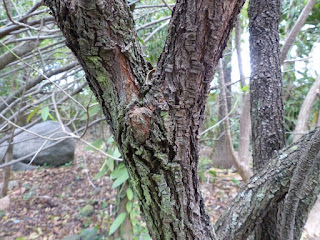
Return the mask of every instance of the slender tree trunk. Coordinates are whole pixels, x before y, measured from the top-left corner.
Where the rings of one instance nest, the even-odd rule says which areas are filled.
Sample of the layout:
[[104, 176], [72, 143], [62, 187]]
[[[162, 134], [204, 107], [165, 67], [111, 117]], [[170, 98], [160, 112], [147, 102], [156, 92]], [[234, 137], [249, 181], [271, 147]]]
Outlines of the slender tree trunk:
[[[250, 81], [252, 135], [253, 153], [253, 162], [254, 172], [256, 173], [266, 165], [275, 154], [275, 152], [283, 148], [285, 144], [285, 134], [283, 112], [282, 87], [282, 81], [280, 60], [279, 37], [279, 23], [281, 15], [281, 0], [250, 0], [248, 9], [249, 19], [250, 43], [250, 47], [251, 67], [252, 71]], [[280, 204], [273, 202], [272, 206], [263, 218], [259, 219], [259, 223], [256, 229], [254, 239], [259, 240], [270, 239], [277, 239], [279, 228], [278, 230], [280, 220], [277, 217]]]
[[[250, 166], [251, 154], [249, 150], [250, 140], [251, 128], [250, 105], [250, 94], [246, 91], [242, 93], [242, 109], [239, 122], [240, 122], [239, 144], [238, 151], [239, 161], [241, 162], [249, 168]], [[235, 32], [235, 40], [238, 62], [238, 68], [239, 68], [241, 88], [244, 88], [246, 85], [245, 81], [245, 77], [243, 69], [242, 59], [241, 40], [241, 22], [239, 16], [236, 23]]]
[[[1, 196], [4, 197], [7, 195], [8, 187], [10, 179], [11, 171], [11, 167], [9, 166], [7, 167], [5, 167], [3, 173], [3, 186], [1, 190]], [[5, 163], [7, 163], [11, 161], [12, 159], [12, 146], [11, 141], [8, 143], [8, 147], [5, 156]], [[11, 140], [13, 139], [9, 139]]]
[[66, 39], [67, 44], [75, 54], [86, 73], [87, 79], [105, 114], [126, 164], [132, 185], [138, 197], [152, 239], [215, 239], [210, 220], [204, 208], [204, 202], [201, 195], [197, 173], [199, 147], [198, 140], [204, 116], [205, 104], [213, 74], [237, 16], [244, 2], [233, 0], [227, 2], [220, 0], [190, 1], [178, 0], [173, 12], [166, 43], [155, 72], [150, 82], [145, 80], [148, 72], [136, 35], [131, 13], [125, 1], [48, 0], [44, 1], [51, 9]]
[[293, 142], [296, 142], [303, 135], [308, 131], [308, 123], [310, 114], [314, 103], [317, 97], [316, 96], [316, 92], [319, 90], [320, 86], [320, 74], [316, 79], [308, 93], [303, 102], [301, 106], [297, 120], [296, 126], [294, 132]]
[[283, 112], [282, 87], [282, 79], [280, 66], [279, 33], [279, 22], [281, 15], [281, 0], [262, 0], [264, 1], [253, 0], [249, 1], [249, 14], [250, 46], [251, 68], [252, 70], [250, 82], [252, 133], [253, 153], [253, 164], [255, 173], [270, 160], [276, 151], [282, 149], [285, 144], [285, 136]]
[[221, 100], [221, 104], [224, 110], [224, 111], [223, 115], [225, 119], [223, 122], [225, 133], [226, 142], [228, 153], [232, 158], [232, 160], [235, 165], [238, 172], [242, 178], [245, 182], [251, 177], [252, 173], [250, 168], [249, 165], [244, 164], [244, 162], [240, 162], [240, 160], [237, 155], [234, 149], [232, 141], [230, 123], [227, 110], [227, 100], [226, 89], [224, 79], [224, 72], [222, 60], [220, 60], [219, 69], [220, 90]]
[[[231, 153], [232, 151], [228, 143], [228, 138], [224, 122], [219, 125], [218, 138], [214, 144], [214, 162], [217, 167], [226, 168], [231, 168], [233, 165], [233, 158]], [[223, 72], [220, 71], [219, 75], [220, 83], [220, 90], [222, 84], [225, 86], [231, 82], [231, 61], [232, 45], [230, 40], [227, 47], [224, 52], [224, 56], [222, 60], [223, 64], [222, 70]], [[231, 110], [231, 85], [230, 85], [223, 90], [225, 94], [225, 100], [223, 95], [221, 89], [219, 95], [219, 108], [218, 121], [220, 121], [226, 117]]]
[[126, 192], [128, 188], [128, 184], [126, 181], [121, 187], [121, 189], [118, 189], [117, 198], [117, 205], [118, 209], [117, 213], [119, 214], [125, 212], [127, 215], [124, 221], [121, 225], [113, 235], [113, 239], [116, 240], [116, 239], [133, 240], [133, 228], [129, 214], [127, 210], [126, 206], [129, 201], [127, 197]]

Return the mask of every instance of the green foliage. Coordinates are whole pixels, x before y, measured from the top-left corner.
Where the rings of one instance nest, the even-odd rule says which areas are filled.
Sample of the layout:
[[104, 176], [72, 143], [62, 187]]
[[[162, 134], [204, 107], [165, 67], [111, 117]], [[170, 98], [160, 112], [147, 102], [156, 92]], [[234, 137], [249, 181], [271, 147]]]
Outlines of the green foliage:
[[126, 192], [127, 197], [129, 201], [132, 201], [133, 199], [134, 194], [133, 196], [133, 190], [132, 192], [131, 188], [128, 188]]
[[[165, 23], [165, 21], [160, 22], [150, 26], [142, 29], [138, 31], [139, 40], [143, 46], [143, 49], [146, 55], [146, 59], [153, 65], [156, 64], [161, 53], [164, 45], [168, 30], [168, 26], [165, 27], [158, 31], [151, 39], [151, 40], [146, 43], [144, 40], [154, 31], [159, 27]], [[165, 7], [161, 8], [154, 8], [148, 9], [150, 8], [135, 9], [134, 13], [136, 25], [137, 27], [142, 26], [155, 21], [162, 19], [171, 15], [171, 11], [168, 8]], [[145, 5], [163, 5], [163, 2], [160, 0], [143, 0], [136, 6]], [[165, 1], [169, 4], [173, 3], [176, 1], [169, 0]]]
[[127, 213], [125, 212], [121, 213], [116, 217], [116, 218], [112, 224], [109, 231], [109, 236], [110, 236], [118, 229], [125, 219], [127, 215]]
[[[98, 139], [91, 143], [91, 145], [92, 145], [97, 148], [100, 149], [102, 149], [104, 145], [104, 141], [101, 137], [101, 139]], [[87, 151], [92, 151], [96, 150], [94, 148], [90, 146], [86, 146], [85, 149]]]
[[112, 179], [116, 179], [115, 180], [112, 186], [112, 189], [114, 189], [121, 185], [122, 184], [127, 180], [128, 180], [129, 176], [127, 170], [123, 164], [123, 167], [119, 168], [117, 168], [113, 173], [112, 171], [111, 177]]

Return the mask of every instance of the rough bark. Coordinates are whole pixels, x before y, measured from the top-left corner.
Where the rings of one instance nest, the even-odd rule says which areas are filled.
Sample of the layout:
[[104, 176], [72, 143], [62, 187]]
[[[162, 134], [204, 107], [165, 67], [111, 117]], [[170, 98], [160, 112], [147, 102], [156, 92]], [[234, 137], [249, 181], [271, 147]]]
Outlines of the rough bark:
[[250, 180], [241, 190], [215, 226], [218, 240], [240, 240], [247, 239], [255, 228], [262, 222], [265, 216], [273, 206], [283, 199], [286, 207], [281, 214], [283, 230], [273, 229], [274, 233], [272, 238], [263, 238], [270, 240], [274, 239], [281, 240], [296, 240], [300, 239], [304, 224], [319, 192], [320, 162], [320, 130], [319, 128], [304, 136], [299, 142], [291, 145], [282, 151], [257, 173]]
[[282, 149], [285, 143], [285, 137], [283, 113], [282, 86], [282, 79], [280, 66], [279, 33], [279, 22], [281, 15], [281, 0], [266, 0], [262, 1], [254, 0], [250, 0], [248, 12], [249, 13], [250, 47], [251, 69], [252, 69], [250, 81], [251, 114], [252, 126], [253, 161], [254, 171], [258, 171], [261, 167], [271, 159], [275, 151]]
[[320, 86], [320, 74], [316, 79], [309, 91], [303, 102], [302, 106], [301, 106], [297, 120], [297, 121], [294, 132], [293, 142], [295, 142], [303, 136], [308, 130], [308, 122], [311, 111], [314, 103], [316, 99], [316, 91], [319, 90]]
[[225, 1], [211, 1], [179, 0], [175, 5], [164, 50], [159, 60], [156, 71], [150, 81], [145, 82], [148, 71], [138, 43], [131, 14], [125, 1], [49, 0], [44, 1], [50, 8], [67, 40], [67, 44], [75, 54], [86, 73], [87, 80], [100, 103], [112, 130], [128, 169], [130, 180], [137, 194], [152, 239], [215, 239], [209, 218], [204, 209], [204, 203], [200, 191], [197, 173], [198, 154], [199, 150], [198, 142], [201, 126], [203, 121], [205, 104], [211, 79], [236, 18], [244, 2], [235, 0]]
[[285, 60], [288, 53], [292, 45], [295, 40], [297, 35], [303, 26], [308, 16], [312, 10], [313, 7], [317, 1], [318, 0], [309, 0], [306, 5], [305, 7], [299, 16], [299, 17], [295, 24], [286, 38], [284, 45], [283, 44], [281, 51], [280, 60], [281, 66]]
[[[251, 110], [252, 134], [253, 156], [253, 163], [254, 173], [258, 172], [263, 166], [267, 164], [277, 151], [283, 148], [285, 144], [285, 134], [283, 113], [282, 82], [280, 59], [279, 38], [279, 24], [281, 16], [281, 0], [251, 0], [249, 3], [248, 13], [249, 17], [250, 45], [251, 71], [250, 86]], [[272, 202], [272, 206], [266, 212], [262, 219], [258, 219], [259, 225], [256, 226], [254, 239], [259, 240], [270, 239], [277, 239], [277, 228], [280, 228], [280, 220], [277, 216], [281, 210], [281, 204], [277, 202]]]

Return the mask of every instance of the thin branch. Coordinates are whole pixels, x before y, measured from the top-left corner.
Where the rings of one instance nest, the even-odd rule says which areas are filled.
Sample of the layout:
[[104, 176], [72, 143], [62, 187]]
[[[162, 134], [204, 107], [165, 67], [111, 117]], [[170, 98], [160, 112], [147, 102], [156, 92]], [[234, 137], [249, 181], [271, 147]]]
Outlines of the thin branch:
[[146, 43], [150, 40], [151, 40], [152, 37], [158, 32], [165, 27], [169, 25], [170, 21], [171, 20], [167, 20], [166, 22], [157, 28], [144, 39], [144, 43]]
[[162, 0], [162, 1], [165, 5], [170, 11], [173, 11], [172, 7], [165, 1], [167, 0]]
[[309, 14], [312, 10], [313, 7], [317, 1], [318, 0], [309, 0], [300, 15], [286, 39], [284, 44], [281, 50], [280, 59], [281, 66], [285, 60], [287, 56], [287, 54], [294, 41], [295, 40], [297, 35], [303, 26]]

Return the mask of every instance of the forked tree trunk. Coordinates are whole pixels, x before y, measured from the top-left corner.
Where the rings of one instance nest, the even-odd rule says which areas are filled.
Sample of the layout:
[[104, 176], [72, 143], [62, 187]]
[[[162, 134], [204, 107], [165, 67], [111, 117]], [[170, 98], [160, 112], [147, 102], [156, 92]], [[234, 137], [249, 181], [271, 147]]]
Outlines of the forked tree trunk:
[[298, 142], [289, 146], [282, 151], [257, 173], [252, 177], [247, 185], [241, 189], [239, 193], [217, 223], [215, 227], [218, 240], [228, 240], [232, 239], [241, 240], [247, 239], [251, 234], [253, 229], [256, 229], [263, 220], [272, 207], [280, 201], [284, 199], [283, 210], [280, 214], [281, 230], [273, 229], [274, 233], [270, 238], [262, 238], [270, 240], [274, 239], [279, 240], [300, 240], [303, 228], [309, 213], [316, 200], [320, 187], [319, 181], [320, 173], [320, 130], [319, 128], [302, 137]]
[[[199, 146], [199, 134], [203, 120], [205, 103], [211, 79], [234, 23], [244, 1], [231, 0], [227, 1], [221, 0], [212, 1], [178, 0], [174, 9], [167, 40], [151, 82], [144, 82], [148, 72], [136, 35], [131, 13], [125, 1], [58, 0], [44, 0], [50, 8], [66, 38], [67, 44], [75, 54], [86, 73], [87, 80], [101, 105], [124, 159], [151, 236], [155, 240], [184, 239], [246, 239], [273, 203], [288, 196], [284, 220], [291, 226], [290, 207], [299, 209], [297, 215], [306, 215], [308, 209], [313, 203], [313, 189], [319, 189], [319, 166], [320, 132], [316, 131], [306, 136], [298, 143], [289, 148], [250, 180], [217, 225], [217, 238], [215, 235], [204, 207], [204, 201], [200, 192], [197, 170]], [[303, 217], [293, 224], [298, 237], [301, 232]]]
[[152, 239], [214, 239], [211, 223], [204, 207], [204, 202], [200, 192], [197, 170], [199, 147], [199, 134], [204, 116], [204, 110], [210, 84], [218, 61], [226, 44], [234, 23], [244, 1], [232, 0], [227, 2], [222, 0], [212, 1], [181, 0], [177, 2], [173, 12], [167, 40], [151, 82], [146, 83], [147, 69], [137, 38], [131, 13], [125, 1], [52, 0], [46, 0], [46, 4], [50, 7], [66, 39], [67, 44], [79, 60], [85, 72], [90, 86], [100, 103], [110, 125], [129, 172], [130, 180], [136, 191]]

